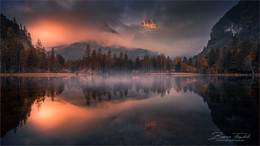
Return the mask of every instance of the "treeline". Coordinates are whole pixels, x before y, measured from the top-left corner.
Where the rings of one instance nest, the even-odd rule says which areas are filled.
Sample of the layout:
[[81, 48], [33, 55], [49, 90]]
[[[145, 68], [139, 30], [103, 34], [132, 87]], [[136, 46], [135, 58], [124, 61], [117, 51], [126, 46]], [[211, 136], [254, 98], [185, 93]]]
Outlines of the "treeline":
[[155, 57], [146, 56], [143, 58], [134, 58], [132, 55], [130, 56], [121, 52], [117, 55], [113, 54], [111, 50], [108, 50], [108, 52], [103, 53], [101, 49], [96, 50], [94, 49], [92, 50], [89, 45], [86, 47], [85, 54], [83, 58], [79, 60], [66, 60], [59, 54], [55, 54], [54, 47], [50, 52], [46, 52], [39, 39], [36, 44], [32, 45], [30, 33], [27, 30], [21, 23], [19, 26], [14, 17], [12, 21], [8, 19], [3, 15], [1, 13], [1, 53], [1, 65], [0, 67], [1, 73], [12, 73], [35, 72], [87, 72], [91, 73], [132, 72], [169, 72], [172, 68], [172, 60], [168, 57], [162, 54]]
[[124, 72], [131, 73], [143, 72], [147, 73], [152, 72], [183, 72], [206, 73], [259, 73], [259, 43], [256, 48], [247, 38], [239, 42], [238, 41], [235, 35], [233, 38], [231, 47], [217, 48], [213, 48], [207, 53], [196, 55], [190, 58], [184, 57], [178, 57], [173, 60], [163, 54], [158, 55], [153, 57], [145, 56], [142, 58], [134, 58], [133, 55], [129, 56], [125, 53], [121, 52], [118, 54], [113, 54], [110, 48], [105, 54], [101, 48], [97, 50], [93, 49], [88, 45], [86, 47], [83, 58], [78, 60], [66, 60], [59, 54], [55, 53], [54, 48], [50, 51], [46, 53], [45, 49], [39, 39], [34, 46], [33, 44], [32, 46], [30, 34], [24, 25], [24, 27], [18, 25], [15, 19], [11, 20], [6, 19], [1, 13], [1, 40], [1, 64], [0, 69], [2, 73], [40, 72], [77, 72], [100, 73]]
[[38, 40], [34, 47], [33, 45], [27, 49], [24, 49], [24, 45], [22, 43], [16, 36], [12, 30], [12, 28], [9, 28], [7, 34], [7, 38], [1, 40], [1, 72], [5, 73], [24, 72], [74, 72], [97, 73], [105, 73], [122, 72], [133, 73], [142, 72], [146, 73], [153, 72], [183, 72], [206, 73], [248, 73], [253, 74], [259, 71], [259, 44], [256, 49], [251, 42], [245, 39], [238, 43], [237, 38], [234, 37], [230, 48], [225, 47], [221, 49], [219, 48], [216, 49], [212, 48], [208, 54], [200, 54], [190, 58], [184, 57], [182, 58], [178, 57], [173, 60], [163, 54], [152, 57], [146, 56], [142, 58], [134, 58], [133, 55], [129, 56], [125, 53], [121, 52], [117, 55], [112, 53], [110, 48], [107, 53], [103, 53], [102, 49], [91, 49], [89, 45], [87, 45], [82, 59], [76, 60], [65, 60], [61, 55], [55, 53], [54, 48], [50, 51], [47, 54], [40, 40]]
[[133, 55], [129, 56], [125, 53], [121, 52], [117, 55], [112, 53], [111, 49], [109, 49], [107, 53], [103, 53], [101, 48], [97, 49], [99, 50], [91, 49], [89, 45], [88, 44], [85, 50], [83, 58], [81, 60], [71, 61], [73, 60], [68, 60], [65, 65], [67, 70], [76, 71], [90, 72], [101, 73], [122, 72], [167, 72], [171, 70], [172, 66], [172, 60], [168, 57], [167, 57], [163, 54], [153, 57], [146, 56], [142, 58], [134, 58]]
[[40, 40], [38, 40], [35, 46], [31, 45], [26, 49], [24, 48], [23, 39], [19, 39], [11, 27], [9, 27], [7, 33], [7, 38], [5, 39], [1, 39], [1, 72], [4, 73], [9, 73], [30, 72], [54, 72], [54, 69], [58, 71], [60, 70], [61, 71], [64, 67], [64, 63], [65, 61], [62, 56], [58, 54], [56, 56], [54, 50], [51, 51], [46, 54], [44, 47], [43, 48]]
[[46, 53], [45, 49], [42, 45], [41, 41], [39, 39], [34, 46], [32, 45], [25, 49], [21, 39], [18, 38], [11, 27], [9, 27], [7, 33], [6, 39], [1, 39], [1, 73], [10, 73], [33, 72], [82, 72], [95, 73], [128, 72], [169, 72], [172, 68], [172, 60], [168, 57], [163, 54], [153, 57], [146, 56], [143, 58], [134, 58], [133, 56], [129, 56], [125, 53], [121, 52], [118, 56], [112, 53], [110, 48], [107, 53], [103, 53], [101, 48], [97, 50], [91, 49], [89, 45], [86, 46], [85, 53], [83, 58], [79, 60], [66, 60], [59, 54], [55, 54], [54, 48], [50, 51]]
[[248, 39], [244, 39], [240, 42], [239, 43], [236, 36], [234, 36], [232, 40], [231, 47], [229, 48], [225, 47], [221, 49], [219, 48], [211, 48], [211, 50], [206, 54], [200, 54], [190, 58], [184, 57], [183, 58], [177, 57], [174, 61], [174, 68], [176, 72], [188, 72], [207, 73], [211, 73], [215, 74], [220, 73], [244, 73], [251, 74], [258, 73], [260, 72], [259, 63], [259, 45], [258, 43], [257, 47], [254, 47], [252, 41], [251, 43]]

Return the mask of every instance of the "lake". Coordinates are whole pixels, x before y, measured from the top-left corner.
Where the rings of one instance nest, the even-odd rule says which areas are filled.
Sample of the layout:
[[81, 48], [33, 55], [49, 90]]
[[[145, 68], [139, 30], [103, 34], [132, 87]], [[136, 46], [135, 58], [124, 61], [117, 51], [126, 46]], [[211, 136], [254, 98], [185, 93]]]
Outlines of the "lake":
[[124, 76], [87, 76], [65, 77], [1, 77], [1, 145], [15, 145], [19, 144], [28, 145], [44, 145], [51, 144], [78, 145], [82, 144], [101, 145], [123, 145], [127, 144], [136, 145], [166, 144], [173, 145], [234, 145], [259, 144], [259, 77], [229, 77], [199, 76], [181, 77], [166, 75], [132, 75]]

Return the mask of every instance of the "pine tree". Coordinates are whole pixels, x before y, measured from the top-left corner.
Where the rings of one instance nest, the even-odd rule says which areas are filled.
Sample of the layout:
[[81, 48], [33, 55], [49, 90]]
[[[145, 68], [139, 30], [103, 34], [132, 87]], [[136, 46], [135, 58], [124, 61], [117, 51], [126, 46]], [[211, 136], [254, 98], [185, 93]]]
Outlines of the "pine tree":
[[90, 58], [90, 54], [91, 50], [89, 45], [88, 43], [85, 51], [85, 56]]
[[227, 62], [228, 66], [228, 72], [231, 73], [235, 73], [236, 71], [236, 56], [235, 51], [231, 50], [233, 49], [228, 49], [227, 53], [226, 57], [227, 55], [228, 64]]
[[135, 70], [140, 70], [141, 68], [141, 62], [139, 57], [137, 57], [135, 61]]
[[213, 64], [217, 63], [216, 62], [215, 57], [216, 55], [215, 50], [216, 49], [212, 48], [211, 49], [208, 56], [208, 62], [210, 67], [214, 65]]
[[119, 70], [122, 71], [123, 67], [123, 55], [124, 57], [122, 50], [119, 55], [118, 66], [119, 64]]
[[260, 55], [259, 48], [259, 42], [255, 51], [255, 53], [256, 57], [254, 62], [253, 65], [255, 69], [255, 72], [258, 72], [259, 74], [260, 70], [260, 64], [259, 59]]
[[126, 72], [128, 70], [129, 66], [128, 57], [127, 53], [125, 53], [123, 61], [124, 71]]
[[65, 60], [60, 54], [56, 54], [55, 63], [55, 70], [59, 72], [63, 71], [63, 68], [65, 64]]
[[91, 65], [91, 56], [90, 52], [91, 54], [91, 49], [88, 43], [87, 46], [85, 50], [83, 58], [81, 62], [82, 66], [81, 64], [82, 68], [86, 68], [89, 69]]
[[167, 62], [166, 58], [164, 54], [161, 54], [162, 60], [162, 68], [163, 72], [166, 72], [167, 66]]
[[52, 48], [50, 56], [50, 70], [51, 72], [55, 72], [55, 53], [54, 48]]
[[37, 62], [38, 59], [37, 58], [36, 52], [37, 53], [36, 49], [33, 47], [32, 47], [28, 49], [29, 53], [28, 51], [27, 66], [27, 72], [32, 72], [36, 71], [37, 65], [38, 65]]
[[158, 55], [156, 59], [156, 70], [160, 72], [162, 72], [162, 60], [161, 55]]
[[92, 62], [91, 66], [92, 72], [95, 70], [96, 66], [97, 56], [96, 51], [94, 48], [92, 51], [91, 62]]
[[45, 48], [43, 47], [41, 42], [40, 39], [38, 39], [35, 46], [37, 52], [36, 56], [37, 54], [38, 61], [37, 59], [38, 68], [43, 71], [45, 71], [47, 69], [46, 62], [45, 63], [46, 59]]
[[234, 35], [232, 40], [231, 43], [231, 48], [233, 51], [237, 49], [237, 37], [238, 36]]
[[[16, 37], [14, 33], [12, 28], [10, 27], [9, 26], [7, 33], [7, 39], [2, 42], [1, 43], [1, 65], [3, 65], [2, 70], [4, 70], [6, 72], [20, 72], [21, 70], [21, 55], [24, 49], [23, 45], [22, 44]], [[3, 47], [2, 45], [3, 43]]]
[[167, 61], [166, 65], [167, 63], [166, 67], [167, 65], [167, 69], [170, 73], [172, 66], [172, 61], [168, 55], [167, 59], [166, 63]]
[[253, 48], [252, 44], [247, 40], [249, 39], [243, 39], [243, 41], [242, 41], [239, 49], [237, 50], [236, 55], [236, 66], [235, 64], [237, 72], [242, 73], [244, 72], [244, 64], [246, 56], [248, 56]]
[[188, 60], [186, 56], [183, 57], [183, 62], [187, 64], [188, 64]]
[[223, 71], [224, 73], [228, 73], [228, 69], [229, 57], [227, 53], [228, 49], [229, 48], [224, 47], [222, 51], [223, 56], [222, 54], [223, 58], [222, 59], [222, 65]]

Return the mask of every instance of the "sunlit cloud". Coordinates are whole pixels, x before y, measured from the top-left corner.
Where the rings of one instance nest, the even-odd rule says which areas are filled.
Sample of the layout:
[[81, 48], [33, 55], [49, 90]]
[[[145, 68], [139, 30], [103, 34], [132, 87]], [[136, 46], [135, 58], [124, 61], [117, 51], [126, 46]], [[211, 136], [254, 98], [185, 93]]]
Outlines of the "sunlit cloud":
[[147, 18], [143, 20], [141, 24], [143, 27], [151, 29], [157, 29], [160, 27], [156, 24], [155, 24], [153, 20], [148, 18]]
[[47, 50], [52, 47], [68, 45], [77, 42], [86, 42], [93, 41], [105, 47], [116, 46], [122, 46], [130, 49], [135, 48], [140, 48], [166, 54], [172, 57], [186, 55], [193, 55], [199, 53], [208, 40], [210, 35], [211, 29], [216, 23], [225, 13], [230, 8], [237, 3], [236, 1], [208, 2], [203, 1], [203, 4], [200, 2], [162, 1], [144, 1], [140, 2], [134, 1], [74, 1], [70, 0], [66, 1], [60, 1], [55, 1], [5, 1], [1, 2], [2, 7], [1, 12], [10, 19], [16, 17], [18, 22], [26, 26], [32, 37], [33, 44], [40, 39]]

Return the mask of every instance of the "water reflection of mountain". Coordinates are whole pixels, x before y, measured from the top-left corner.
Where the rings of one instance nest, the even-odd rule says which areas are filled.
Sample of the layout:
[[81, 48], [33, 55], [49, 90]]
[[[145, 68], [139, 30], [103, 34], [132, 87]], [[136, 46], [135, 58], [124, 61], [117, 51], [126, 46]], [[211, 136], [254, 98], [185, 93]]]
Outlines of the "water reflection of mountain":
[[122, 100], [130, 98], [141, 98], [139, 99], [147, 98], [151, 94], [158, 94], [162, 96], [166, 94], [171, 88], [170, 81], [167, 81], [167, 78], [163, 77], [155, 78], [142, 78], [142, 80], [136, 77], [130, 78], [129, 77], [120, 79], [116, 78], [92, 77], [91, 78], [83, 77], [75, 77], [63, 78], [61, 77], [45, 78], [11, 77], [2, 77], [1, 80], [1, 138], [10, 130], [14, 130], [15, 133], [17, 127], [25, 124], [28, 117], [30, 117], [32, 103], [36, 103], [39, 109], [40, 109], [42, 102], [44, 102], [45, 98], [48, 97], [53, 101], [59, 96], [64, 100], [70, 103], [78, 106], [82, 106], [89, 105], [97, 103], [104, 101], [117, 100]]
[[181, 89], [185, 92], [188, 90], [193, 92], [199, 94], [208, 105], [211, 112], [211, 116], [213, 121], [220, 130], [220, 131], [229, 136], [233, 133], [246, 133], [251, 134], [251, 138], [248, 141], [247, 139], [243, 142], [237, 142], [237, 144], [245, 144], [254, 145], [259, 144], [259, 78], [245, 77], [212, 77], [210, 78], [203, 77], [199, 78], [176, 78], [176, 83], [177, 89]]
[[168, 77], [162, 76], [158, 76], [160, 77], [141, 77], [143, 78], [135, 77], [122, 77], [118, 78], [112, 77], [106, 78], [102, 77], [98, 78], [81, 78], [79, 79], [84, 81], [80, 81], [80, 86], [86, 100], [86, 104], [89, 105], [92, 103], [95, 103], [103, 101], [118, 100], [122, 100], [131, 98], [140, 99], [147, 98], [147, 97], [152, 95], [153, 94], [163, 96], [167, 93], [169, 93], [172, 86], [173, 85], [171, 81]]
[[[177, 92], [193, 92], [201, 96], [208, 105], [212, 119], [216, 126], [226, 135], [230, 135], [235, 132], [243, 132], [251, 134], [251, 139], [240, 144], [258, 144], [259, 128], [259, 78], [243, 77], [177, 77], [173, 78], [170, 76], [146, 76], [114, 77], [106, 78], [101, 76], [95, 77], [81, 77], [55, 78], [37, 78], [15, 77], [1, 77], [1, 137], [3, 137], [8, 131], [13, 130], [15, 131], [18, 126], [25, 124], [28, 117], [30, 117], [32, 103], [36, 103], [40, 107], [45, 98], [50, 98], [53, 100], [59, 98], [77, 106], [93, 106], [98, 103], [113, 100], [120, 100], [120, 101], [131, 98], [138, 99], [143, 99], [155, 95], [155, 96], [169, 94], [173, 88]], [[154, 124], [148, 124], [143, 126], [151, 130]]]

